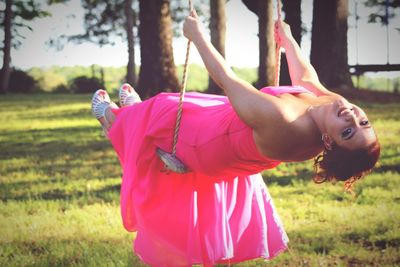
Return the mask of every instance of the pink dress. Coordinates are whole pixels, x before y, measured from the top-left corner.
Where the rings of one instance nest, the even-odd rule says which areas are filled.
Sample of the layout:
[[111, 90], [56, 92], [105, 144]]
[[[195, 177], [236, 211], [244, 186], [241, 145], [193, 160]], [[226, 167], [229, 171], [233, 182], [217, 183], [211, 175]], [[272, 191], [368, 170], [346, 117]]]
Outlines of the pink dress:
[[[152, 266], [188, 266], [196, 264], [212, 265], [216, 263], [233, 263], [261, 257], [269, 260], [287, 248], [288, 239], [262, 177], [258, 172], [278, 166], [279, 162], [265, 157], [258, 152], [253, 140], [252, 130], [239, 119], [226, 97], [196, 93], [186, 93], [183, 108], [183, 113], [177, 148], [177, 155], [190, 170], [189, 174], [163, 173], [163, 164], [155, 152], [157, 146], [171, 152], [179, 95], [172, 93], [162, 93], [139, 104], [113, 111], [118, 116], [109, 132], [109, 137], [118, 156], [123, 169], [121, 192], [121, 210], [124, 227], [129, 231], [137, 231], [134, 243], [134, 251], [144, 262]], [[266, 93], [271, 94], [309, 92], [300, 87], [272, 87], [261, 90]]]

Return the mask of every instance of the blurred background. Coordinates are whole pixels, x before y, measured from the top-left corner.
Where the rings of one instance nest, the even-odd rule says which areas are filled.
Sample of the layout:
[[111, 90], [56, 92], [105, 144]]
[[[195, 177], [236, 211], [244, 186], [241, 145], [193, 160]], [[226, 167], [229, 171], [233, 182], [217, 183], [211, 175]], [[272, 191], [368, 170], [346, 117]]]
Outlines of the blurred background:
[[[110, 90], [117, 88], [124, 80], [137, 86], [141, 96], [149, 96], [166, 89], [173, 90], [176, 86], [176, 69], [180, 70], [185, 58], [186, 41], [181, 32], [182, 21], [188, 13], [188, 3], [184, 1], [168, 1], [156, 4], [143, 4], [146, 11], [140, 12], [140, 1], [93, 1], [65, 0], [37, 1], [11, 1], [12, 13], [10, 35], [5, 39], [5, 26], [0, 33], [4, 40], [2, 47], [2, 77], [12, 70], [24, 72], [35, 80], [35, 90], [26, 86], [25, 91], [73, 91], [74, 79], [80, 76], [98, 78], [103, 86]], [[289, 24], [304, 53], [320, 73], [321, 80], [329, 87], [352, 86], [377, 90], [398, 91], [400, 65], [400, 9], [396, 0], [351, 0], [319, 5], [311, 0], [283, 1], [283, 16]], [[277, 18], [277, 1], [263, 1], [264, 5], [256, 6], [250, 1], [209, 1], [201, 0], [194, 3], [213, 42], [232, 67], [240, 69], [248, 75], [243, 77], [261, 86], [271, 84], [268, 75], [274, 71], [274, 60], [264, 64], [266, 59], [275, 57], [260, 46], [272, 46], [271, 22]], [[196, 50], [192, 49], [190, 63], [195, 65], [195, 73], [202, 73], [189, 80], [189, 90], [198, 90], [222, 93], [218, 90], [210, 88], [202, 62]], [[163, 84], [150, 84], [142, 80], [151, 80], [147, 69], [163, 69], [171, 78]], [[148, 43], [160, 42], [161, 37], [164, 49], [158, 52], [158, 59], [145, 58], [143, 67], [141, 56], [148, 54], [157, 56], [157, 51], [142, 51], [140, 46], [151, 48]], [[4, 84], [6, 79], [2, 78], [2, 91], [18, 91], [17, 87]], [[1, 20], [5, 19], [6, 0], [0, 2]], [[287, 72], [284, 68], [281, 79], [283, 84], [290, 84]], [[152, 28], [160, 18], [162, 22], [160, 27]], [[155, 23], [141, 23], [141, 19], [148, 19]], [[265, 29], [259, 25], [259, 21], [264, 21]], [[167, 10], [163, 15], [156, 8]], [[153, 32], [153, 36], [146, 37], [146, 32]], [[342, 59], [337, 61], [338, 54]], [[351, 74], [352, 82], [348, 79]]]

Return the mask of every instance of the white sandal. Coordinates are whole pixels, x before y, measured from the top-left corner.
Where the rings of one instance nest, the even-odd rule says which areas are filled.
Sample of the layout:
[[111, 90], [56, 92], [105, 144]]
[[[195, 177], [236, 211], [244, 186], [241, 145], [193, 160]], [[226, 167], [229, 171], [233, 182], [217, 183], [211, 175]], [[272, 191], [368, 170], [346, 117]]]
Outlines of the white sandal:
[[[106, 117], [106, 111], [108, 107], [117, 108], [118, 108], [115, 103], [111, 102], [111, 101], [108, 94], [105, 90], [101, 89], [98, 89], [94, 94], [92, 98], [92, 104], [91, 102], [92, 109], [92, 113], [97, 120], [100, 120], [102, 117], [108, 123], [106, 124], [110, 124]], [[101, 124], [104, 132], [107, 137], [108, 133], [108, 130], [105, 125], [104, 126], [102, 122]]]
[[127, 83], [126, 83], [122, 85], [119, 90], [119, 98], [120, 106], [127, 106], [134, 105], [134, 104], [142, 102], [141, 98], [140, 97], [131, 85]]

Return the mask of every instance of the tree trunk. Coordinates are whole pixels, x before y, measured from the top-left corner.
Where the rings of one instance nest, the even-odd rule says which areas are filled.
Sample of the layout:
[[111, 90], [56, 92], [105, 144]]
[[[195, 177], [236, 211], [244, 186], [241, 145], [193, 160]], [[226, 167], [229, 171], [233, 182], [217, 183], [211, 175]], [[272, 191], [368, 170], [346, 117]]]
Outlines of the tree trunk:
[[126, 19], [126, 28], [128, 47], [128, 57], [127, 72], [126, 79], [127, 83], [128, 83], [135, 87], [136, 83], [136, 77], [135, 54], [135, 48], [134, 50], [135, 40], [133, 30], [135, 25], [136, 17], [134, 12], [132, 8], [132, 0], [125, 0], [124, 6], [124, 10]]
[[172, 23], [170, 13], [170, 0], [139, 0], [140, 10], [140, 22], [139, 31], [141, 51], [141, 64], [138, 88], [139, 94], [144, 98], [153, 96], [162, 91], [169, 91], [175, 92], [179, 91], [179, 81], [177, 77], [176, 68], [174, 62], [172, 46]]
[[265, 86], [274, 84], [275, 76], [275, 43], [273, 29], [274, 25], [273, 18], [273, 9], [272, 0], [266, 1], [260, 1], [259, 26], [259, 48], [260, 46], [259, 76], [258, 87], [260, 88]]
[[347, 40], [347, 34], [348, 0], [314, 0], [313, 13], [312, 33], [311, 54], [311, 62], [318, 74], [321, 82], [326, 86], [331, 88], [335, 88], [343, 86], [348, 87], [353, 87], [351, 78], [348, 67]]
[[[282, 9], [285, 14], [285, 22], [289, 24], [291, 29], [292, 34], [297, 43], [301, 45], [302, 26], [301, 15], [301, 0], [282, 0]], [[280, 78], [280, 85], [292, 85], [291, 81], [285, 54], [282, 53], [281, 61]]]
[[253, 12], [258, 15], [259, 29], [259, 60], [258, 77], [258, 81], [256, 86], [260, 88], [265, 86], [274, 84], [275, 74], [275, 44], [273, 28], [274, 27], [273, 16], [273, 9], [272, 0], [242, 0], [246, 7]]
[[11, 69], [10, 70], [11, 56], [11, 41], [12, 37], [11, 33], [12, 21], [12, 0], [6, 0], [5, 14], [4, 19], [4, 37], [3, 60], [3, 66], [1, 70], [0, 77], [1, 78], [0, 85], [0, 94], [4, 94], [8, 91], [9, 81]]
[[[209, 25], [211, 36], [211, 42], [218, 52], [225, 58], [225, 43], [226, 25], [225, 6], [226, 0], [210, 0], [210, 9], [211, 13], [210, 20], [210, 25]], [[208, 88], [207, 92], [213, 94], [223, 94], [224, 92], [212, 79], [209, 75], [209, 81]]]

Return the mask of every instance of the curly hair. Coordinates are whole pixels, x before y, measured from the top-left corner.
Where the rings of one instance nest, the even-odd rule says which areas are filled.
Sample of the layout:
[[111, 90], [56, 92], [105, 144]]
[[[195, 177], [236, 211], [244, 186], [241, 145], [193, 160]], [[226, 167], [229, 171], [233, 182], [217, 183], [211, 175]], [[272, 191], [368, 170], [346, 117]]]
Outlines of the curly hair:
[[367, 147], [360, 149], [350, 150], [333, 143], [330, 150], [326, 149], [318, 156], [314, 159], [314, 170], [315, 174], [313, 180], [317, 183], [322, 183], [328, 181], [344, 181], [344, 184], [347, 191], [350, 191], [355, 182], [361, 178], [373, 168], [378, 160], [380, 153], [380, 145], [377, 139], [376, 141]]

